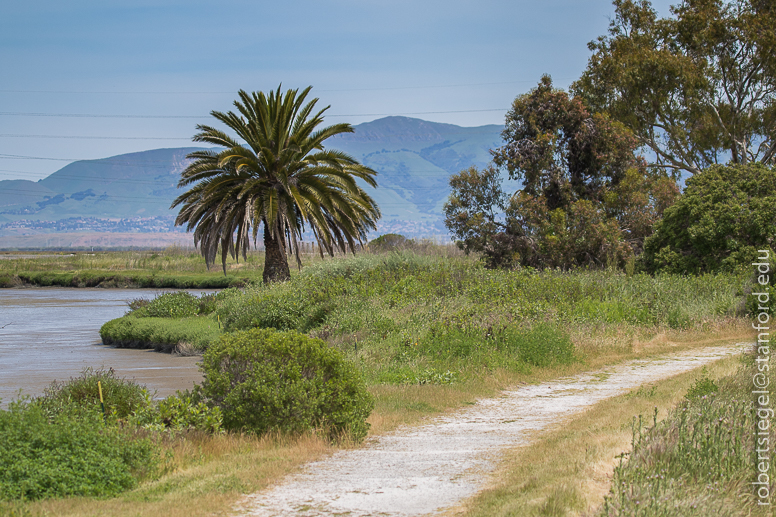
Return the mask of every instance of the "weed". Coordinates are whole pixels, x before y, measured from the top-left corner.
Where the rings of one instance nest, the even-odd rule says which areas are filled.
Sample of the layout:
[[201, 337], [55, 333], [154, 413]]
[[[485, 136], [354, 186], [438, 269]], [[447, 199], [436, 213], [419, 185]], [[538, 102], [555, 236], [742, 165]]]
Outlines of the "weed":
[[[627, 461], [623, 461], [615, 470], [611, 492], [606, 498], [600, 515], [605, 516], [722, 515], [739, 515], [757, 510], [750, 484], [755, 455], [754, 413], [749, 384], [753, 371], [743, 365], [735, 375], [722, 380], [718, 386], [705, 372], [691, 386], [683, 402], [671, 412], [663, 422], [658, 422], [655, 416], [652, 429], [643, 430], [641, 416], [634, 425], [632, 450]], [[770, 480], [776, 472], [776, 468], [771, 464]], [[776, 434], [771, 430], [769, 439], [772, 444]]]
[[62, 382], [55, 381], [47, 387], [42, 395], [33, 401], [52, 419], [62, 412], [69, 411], [72, 406], [94, 410], [100, 406], [99, 382], [101, 387], [106, 413], [116, 418], [124, 419], [140, 408], [146, 405], [152, 395], [142, 386], [133, 381], [117, 377], [111, 369], [86, 367], [78, 377]]

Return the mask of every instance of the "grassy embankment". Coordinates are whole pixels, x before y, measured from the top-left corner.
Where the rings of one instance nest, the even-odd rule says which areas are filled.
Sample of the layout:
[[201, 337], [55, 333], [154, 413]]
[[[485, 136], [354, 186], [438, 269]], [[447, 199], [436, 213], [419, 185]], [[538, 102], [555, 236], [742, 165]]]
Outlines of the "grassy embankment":
[[[749, 280], [745, 274], [696, 277], [627, 275], [617, 272], [517, 272], [487, 271], [470, 259], [395, 254], [325, 262], [306, 268], [286, 284], [235, 290], [221, 295], [212, 314], [191, 318], [212, 323], [219, 318], [226, 331], [256, 326], [295, 329], [323, 339], [344, 353], [360, 366], [378, 403], [370, 419], [374, 435], [465, 404], [519, 382], [536, 382], [633, 358], [699, 346], [714, 340], [730, 342], [752, 337], [743, 313], [743, 294]], [[222, 510], [239, 499], [240, 494], [258, 490], [306, 460], [317, 458], [333, 449], [314, 437], [251, 437], [228, 434], [223, 436], [180, 435], [162, 443], [171, 461], [169, 473], [117, 498], [99, 501], [85, 498], [44, 501], [25, 506], [25, 510], [65, 515], [87, 515], [106, 513], [117, 515], [201, 515]], [[157, 322], [161, 328], [175, 320], [129, 317], [125, 320]], [[114, 337], [132, 339], [133, 332], [123, 331]], [[630, 421], [631, 413], [621, 415], [623, 424]]]
[[12, 258], [16, 253], [4, 253], [8, 258], [0, 258], [0, 287], [41, 286], [87, 287], [178, 288], [222, 288], [246, 285], [251, 282], [261, 281], [263, 266], [263, 252], [250, 252], [245, 261], [230, 260], [227, 265], [227, 273], [225, 277], [220, 264], [207, 269], [201, 256], [195, 251], [171, 246], [162, 252], [147, 251], [58, 253], [54, 254], [41, 252], [35, 258]]

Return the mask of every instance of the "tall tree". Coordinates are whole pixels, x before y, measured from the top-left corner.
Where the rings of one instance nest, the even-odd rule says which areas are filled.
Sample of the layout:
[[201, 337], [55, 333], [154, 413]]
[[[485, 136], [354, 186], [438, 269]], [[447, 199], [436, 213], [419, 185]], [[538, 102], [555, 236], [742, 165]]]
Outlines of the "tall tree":
[[[638, 141], [622, 124], [611, 120], [606, 114], [592, 114], [581, 100], [553, 87], [549, 76], [543, 76], [537, 88], [517, 97], [507, 115], [503, 146], [492, 152], [495, 164], [482, 170], [471, 168], [450, 177], [451, 194], [444, 206], [447, 227], [465, 252], [482, 252], [488, 267], [511, 267], [515, 265], [566, 268], [623, 263], [627, 256], [640, 252], [643, 241], [652, 231], [652, 225], [679, 194], [676, 182], [662, 171], [649, 171], [643, 159], [634, 154]], [[523, 183], [523, 189], [508, 196], [502, 189], [502, 179], [499, 168]]]
[[685, 0], [671, 8], [673, 18], [659, 18], [648, 0], [614, 0], [615, 12], [608, 34], [588, 44], [593, 55], [585, 72], [572, 88], [593, 111], [607, 113], [633, 131], [640, 143], [655, 154], [654, 164], [667, 170], [696, 174], [710, 165], [727, 162], [745, 164], [749, 162], [772, 163], [776, 160], [776, 4], [771, 0]]
[[322, 254], [355, 249], [356, 243], [363, 243], [369, 230], [374, 228], [380, 212], [375, 202], [356, 182], [358, 178], [375, 188], [375, 172], [344, 153], [324, 148], [324, 141], [334, 135], [353, 132], [353, 127], [345, 123], [320, 128], [327, 107], [315, 112], [317, 98], [305, 103], [310, 87], [302, 91], [289, 90], [283, 95], [279, 86], [277, 91], [268, 93], [239, 91], [239, 100], [233, 103], [239, 113], [211, 111], [211, 115], [236, 134], [237, 139], [218, 129], [205, 125], [198, 125], [194, 141], [212, 144], [224, 149], [193, 152], [188, 157], [194, 160], [183, 172], [178, 187], [192, 187], [174, 201], [172, 207], [182, 205], [175, 223], [194, 230], [195, 241], [209, 266], [215, 262], [219, 247], [224, 273], [227, 256], [245, 257], [251, 238], [257, 239], [259, 226], [263, 226], [263, 239], [266, 252], [263, 278], [265, 282], [281, 281], [290, 278], [287, 254], [290, 249], [300, 266], [299, 242], [307, 227], [311, 230]]
[[506, 116], [505, 129], [502, 134], [506, 144], [492, 152], [495, 164], [506, 170], [512, 179], [523, 181], [525, 192], [532, 196], [544, 195], [550, 209], [564, 207], [579, 199], [599, 201], [604, 188], [616, 185], [628, 169], [638, 164], [633, 152], [637, 145], [635, 138], [620, 124], [611, 120], [605, 115], [591, 113], [579, 98], [569, 96], [565, 91], [553, 88], [551, 78], [545, 74], [533, 90], [516, 98]]

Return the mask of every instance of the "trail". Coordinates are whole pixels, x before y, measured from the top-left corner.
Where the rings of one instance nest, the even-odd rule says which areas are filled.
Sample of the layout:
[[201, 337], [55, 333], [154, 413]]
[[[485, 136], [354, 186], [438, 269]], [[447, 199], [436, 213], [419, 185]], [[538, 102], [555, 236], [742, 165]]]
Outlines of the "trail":
[[301, 472], [287, 477], [278, 484], [246, 498], [239, 507], [242, 516], [316, 516], [347, 515], [352, 517], [373, 515], [414, 516], [429, 514], [449, 507], [483, 489], [489, 473], [494, 470], [503, 449], [529, 443], [530, 432], [544, 429], [605, 399], [625, 393], [631, 389], [685, 372], [742, 351], [746, 344], [738, 344], [697, 349], [650, 359], [633, 360], [595, 371], [502, 392], [500, 397], [480, 400], [474, 405], [434, 419], [425, 425], [399, 429], [391, 434], [375, 438], [359, 449], [340, 451], [324, 460], [306, 465]]

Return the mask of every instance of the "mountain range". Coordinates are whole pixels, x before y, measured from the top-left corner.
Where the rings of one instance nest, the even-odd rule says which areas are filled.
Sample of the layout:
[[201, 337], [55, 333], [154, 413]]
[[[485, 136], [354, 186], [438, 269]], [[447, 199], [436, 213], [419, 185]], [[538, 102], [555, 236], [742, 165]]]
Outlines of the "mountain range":
[[[71, 231], [171, 231], [176, 211], [170, 209], [171, 202], [183, 191], [176, 188], [180, 173], [187, 165], [186, 155], [199, 148], [158, 149], [121, 155], [103, 159], [73, 162], [40, 181], [16, 180], [0, 181], [0, 236]], [[355, 132], [335, 136], [326, 141], [327, 147], [344, 151], [378, 172], [378, 189], [369, 190], [383, 212], [376, 234], [392, 232], [419, 237], [447, 234], [443, 222], [442, 207], [449, 193], [449, 176], [473, 165], [483, 167], [491, 160], [490, 150], [500, 146], [502, 126], [463, 127], [406, 117], [392, 116], [354, 126]]]

